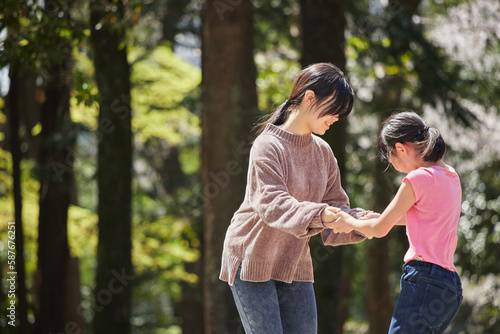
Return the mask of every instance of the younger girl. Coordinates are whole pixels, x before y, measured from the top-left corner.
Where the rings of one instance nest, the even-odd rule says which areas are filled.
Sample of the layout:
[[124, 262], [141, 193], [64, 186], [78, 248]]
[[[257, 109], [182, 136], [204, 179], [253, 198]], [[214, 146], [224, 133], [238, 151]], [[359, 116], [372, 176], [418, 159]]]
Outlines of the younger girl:
[[347, 116], [351, 111], [353, 104], [353, 92], [345, 76], [335, 65], [324, 63], [311, 65], [300, 72], [294, 83], [290, 97], [272, 114], [261, 133], [255, 140], [251, 149], [247, 185], [244, 201], [233, 217], [226, 233], [223, 252], [220, 279], [229, 283], [246, 334], [317, 334], [316, 308], [313, 286], [313, 268], [308, 243], [310, 237], [320, 232], [325, 245], [336, 245], [360, 242], [364, 237], [357, 233], [337, 234], [325, 228], [324, 224], [333, 221], [333, 205], [351, 214], [364, 215], [364, 210], [350, 209], [348, 198], [341, 185], [338, 165], [330, 147], [326, 142], [314, 134], [323, 135], [334, 122]]
[[418, 115], [412, 112], [402, 112], [392, 116], [384, 122], [379, 138], [378, 149], [381, 160], [391, 164], [397, 170], [407, 174], [394, 198], [381, 215], [374, 219], [358, 220], [341, 212], [337, 214], [338, 220], [331, 224], [324, 224], [333, 228], [335, 232], [348, 232], [353, 229], [377, 237], [384, 237], [394, 225], [406, 225], [409, 244], [409, 248], [404, 258], [403, 274], [401, 280], [401, 291], [392, 318], [389, 333], [443, 333], [457, 313], [462, 300], [462, 291], [461, 282], [453, 262], [457, 241], [457, 227], [461, 209], [461, 188], [459, 178], [454, 169], [441, 161], [445, 151], [445, 143], [437, 129], [428, 127]]

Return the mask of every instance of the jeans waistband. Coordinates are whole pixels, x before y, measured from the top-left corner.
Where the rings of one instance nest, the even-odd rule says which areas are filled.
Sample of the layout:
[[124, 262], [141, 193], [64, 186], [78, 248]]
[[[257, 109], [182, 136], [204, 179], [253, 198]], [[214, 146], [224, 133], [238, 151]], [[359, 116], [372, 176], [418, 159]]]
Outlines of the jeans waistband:
[[426, 273], [429, 277], [442, 276], [452, 278], [456, 278], [459, 276], [456, 272], [448, 270], [441, 266], [433, 263], [422, 261], [412, 260], [404, 264], [403, 271], [405, 267], [411, 267], [416, 268], [422, 273]]

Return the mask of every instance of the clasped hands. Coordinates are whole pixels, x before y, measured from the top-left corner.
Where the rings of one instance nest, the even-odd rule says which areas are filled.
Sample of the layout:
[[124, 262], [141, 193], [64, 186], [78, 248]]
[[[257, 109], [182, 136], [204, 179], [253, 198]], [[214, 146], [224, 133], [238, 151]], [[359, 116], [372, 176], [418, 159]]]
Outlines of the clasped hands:
[[[355, 220], [355, 218], [345, 212], [341, 211], [341, 209], [336, 207], [329, 206], [323, 210], [321, 214], [321, 218], [325, 227], [331, 229], [336, 233], [348, 233], [356, 229], [351, 225]], [[362, 220], [369, 219], [378, 217], [380, 214], [370, 211], [363, 216], [358, 219]], [[365, 236], [371, 240], [372, 236]]]

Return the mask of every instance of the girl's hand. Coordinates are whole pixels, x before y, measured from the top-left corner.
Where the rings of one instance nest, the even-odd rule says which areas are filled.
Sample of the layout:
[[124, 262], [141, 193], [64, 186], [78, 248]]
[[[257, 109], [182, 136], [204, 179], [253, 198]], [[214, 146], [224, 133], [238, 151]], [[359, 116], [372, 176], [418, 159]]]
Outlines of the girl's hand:
[[338, 218], [337, 214], [342, 211], [339, 209], [341, 208], [332, 207], [330, 206], [326, 208], [321, 212], [321, 219], [326, 228], [326, 224], [328, 223], [331, 223], [337, 219]]
[[327, 216], [329, 220], [323, 222], [325, 227], [332, 229], [336, 233], [348, 233], [353, 230], [352, 226], [347, 223], [347, 220], [351, 217], [348, 213], [342, 212], [339, 208], [331, 207], [327, 207], [324, 211]]
[[380, 213], [375, 212], [371, 211], [367, 211], [364, 216], [357, 218], [360, 220], [364, 220], [376, 218], [380, 217]]
[[345, 212], [340, 212], [336, 214], [338, 218], [331, 224], [332, 226], [333, 231], [337, 233], [349, 233], [354, 229], [352, 225], [348, 221], [353, 218], [351, 216]]

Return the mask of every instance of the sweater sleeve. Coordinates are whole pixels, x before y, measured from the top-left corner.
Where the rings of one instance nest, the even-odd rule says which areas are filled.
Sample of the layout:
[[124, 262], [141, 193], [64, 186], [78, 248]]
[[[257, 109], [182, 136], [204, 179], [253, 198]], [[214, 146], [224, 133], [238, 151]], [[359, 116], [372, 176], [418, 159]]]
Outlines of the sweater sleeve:
[[[327, 203], [330, 206], [337, 207], [356, 218], [363, 216], [366, 212], [365, 210], [358, 208], [351, 209], [349, 206], [349, 200], [347, 195], [341, 185], [340, 174], [337, 162], [332, 153], [332, 161], [329, 174], [328, 187], [323, 202]], [[349, 233], [335, 233], [330, 229], [326, 229], [321, 233], [321, 237], [324, 244], [333, 246], [357, 243], [365, 239], [365, 236], [356, 231], [353, 231]]]
[[267, 158], [251, 162], [249, 170], [248, 185], [248, 194], [252, 208], [265, 223], [272, 227], [291, 234], [299, 238], [305, 238], [320, 233], [324, 228], [319, 213], [328, 205], [324, 203], [316, 203], [305, 201], [300, 202], [290, 194], [287, 188], [284, 177], [283, 169], [277, 158], [270, 155]]

